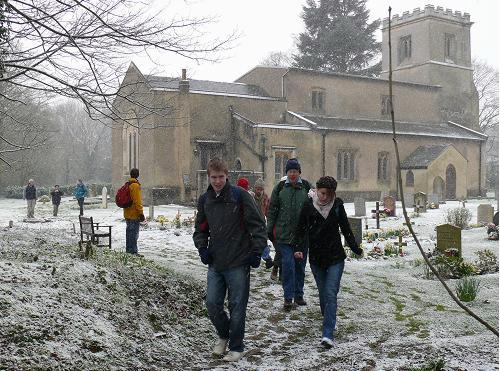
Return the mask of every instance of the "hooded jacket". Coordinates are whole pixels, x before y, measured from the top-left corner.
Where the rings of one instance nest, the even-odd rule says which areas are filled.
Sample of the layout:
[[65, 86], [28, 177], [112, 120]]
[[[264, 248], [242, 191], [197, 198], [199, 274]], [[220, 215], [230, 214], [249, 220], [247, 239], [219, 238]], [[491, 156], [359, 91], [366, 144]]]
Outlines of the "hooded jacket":
[[132, 200], [132, 204], [129, 208], [124, 208], [124, 218], [131, 220], [139, 220], [141, 215], [143, 214], [143, 209], [141, 191], [140, 184], [136, 178], [131, 178], [127, 181], [129, 182], [129, 187], [130, 195]]
[[346, 258], [345, 250], [342, 244], [339, 228], [344, 236], [348, 246], [354, 251], [359, 249], [349, 224], [342, 199], [336, 198], [326, 220], [314, 206], [312, 199], [309, 198], [304, 204], [300, 214], [299, 219], [292, 243], [294, 247], [294, 252], [305, 252], [304, 246], [307, 239], [309, 248], [309, 260], [310, 264], [325, 268]]
[[249, 264], [249, 257], [252, 253], [261, 255], [263, 250], [267, 245], [267, 238], [264, 219], [253, 198], [248, 192], [233, 186], [227, 181], [218, 197], [210, 184], [206, 193], [199, 197], [193, 240], [198, 250], [207, 247], [212, 260], [212, 265], [217, 272], [223, 270]]

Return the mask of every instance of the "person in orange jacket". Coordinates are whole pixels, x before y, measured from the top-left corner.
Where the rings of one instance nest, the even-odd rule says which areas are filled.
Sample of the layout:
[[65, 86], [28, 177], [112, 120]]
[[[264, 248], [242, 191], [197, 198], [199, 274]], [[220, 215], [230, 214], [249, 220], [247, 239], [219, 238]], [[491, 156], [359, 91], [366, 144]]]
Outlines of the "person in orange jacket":
[[126, 253], [138, 254], [137, 242], [139, 235], [139, 230], [140, 222], [144, 222], [145, 218], [143, 212], [140, 183], [138, 181], [139, 171], [136, 167], [130, 170], [129, 188], [132, 204], [129, 208], [124, 208], [124, 217], [126, 221]]

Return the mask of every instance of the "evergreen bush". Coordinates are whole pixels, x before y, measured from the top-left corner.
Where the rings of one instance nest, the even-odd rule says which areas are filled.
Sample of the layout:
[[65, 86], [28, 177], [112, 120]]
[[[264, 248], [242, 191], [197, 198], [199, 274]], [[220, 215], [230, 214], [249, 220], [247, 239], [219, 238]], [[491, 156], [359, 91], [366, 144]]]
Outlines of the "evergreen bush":
[[468, 228], [469, 223], [472, 218], [472, 213], [469, 209], [462, 207], [458, 207], [451, 209], [447, 210], [446, 220], [447, 222], [456, 226], [462, 229]]

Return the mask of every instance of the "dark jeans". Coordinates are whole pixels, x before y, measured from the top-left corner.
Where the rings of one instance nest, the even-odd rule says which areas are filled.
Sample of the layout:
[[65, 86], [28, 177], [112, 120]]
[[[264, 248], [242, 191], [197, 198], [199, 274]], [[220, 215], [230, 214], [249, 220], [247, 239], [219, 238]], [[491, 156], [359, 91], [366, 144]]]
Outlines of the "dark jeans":
[[[249, 296], [250, 280], [250, 269], [248, 265], [241, 266], [221, 271], [215, 271], [210, 265], [207, 275], [207, 292], [206, 303], [209, 317], [217, 332], [220, 339], [229, 339], [229, 350], [240, 352], [244, 350], [244, 341], [246, 310]], [[226, 291], [228, 295], [228, 301], [229, 317], [224, 308], [224, 302], [226, 295]]]
[[137, 254], [138, 250], [137, 243], [139, 235], [139, 228], [140, 224], [139, 220], [136, 220], [126, 219], [126, 252], [128, 253]]
[[57, 216], [58, 212], [59, 204], [53, 204], [53, 216]]
[[287, 244], [278, 244], [282, 257], [282, 282], [284, 293], [284, 299], [290, 300], [296, 298], [302, 298], [304, 294], [303, 288], [304, 286], [305, 269], [307, 258], [307, 249], [302, 260], [295, 259], [293, 248]]
[[325, 269], [311, 264], [311, 269], [315, 279], [319, 294], [321, 311], [323, 316], [323, 336], [333, 340], [333, 333], [336, 328], [337, 302], [337, 295], [339, 291], [341, 278], [343, 273], [345, 263], [343, 259], [342, 261], [332, 265]]
[[84, 214], [83, 215], [83, 210], [84, 198], [81, 198], [77, 199], [79, 207], [80, 207], [80, 215], [83, 216]]

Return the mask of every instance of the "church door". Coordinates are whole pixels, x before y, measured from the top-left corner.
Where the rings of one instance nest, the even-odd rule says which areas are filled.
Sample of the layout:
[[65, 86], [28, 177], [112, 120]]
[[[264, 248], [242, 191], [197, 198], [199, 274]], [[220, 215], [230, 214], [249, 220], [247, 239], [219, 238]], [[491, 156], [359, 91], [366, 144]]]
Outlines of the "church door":
[[440, 177], [438, 176], [434, 178], [433, 185], [433, 193], [437, 195], [439, 200], [444, 200], [444, 193], [445, 185], [444, 180]]
[[456, 172], [455, 167], [451, 164], [447, 166], [446, 173], [446, 198], [449, 199], [456, 199]]

